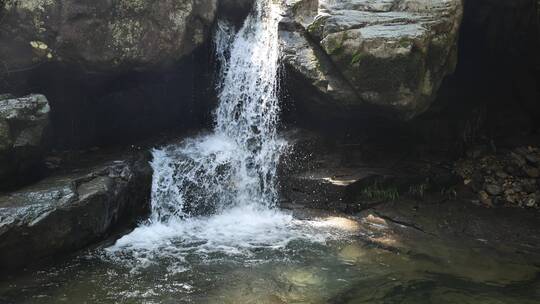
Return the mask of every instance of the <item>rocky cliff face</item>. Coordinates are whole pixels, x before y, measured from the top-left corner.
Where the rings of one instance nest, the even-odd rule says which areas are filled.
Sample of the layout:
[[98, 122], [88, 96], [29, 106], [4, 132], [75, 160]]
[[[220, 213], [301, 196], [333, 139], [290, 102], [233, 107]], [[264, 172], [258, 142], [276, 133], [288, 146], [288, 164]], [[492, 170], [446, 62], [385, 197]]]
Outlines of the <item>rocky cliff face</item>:
[[458, 0], [360, 0], [356, 1], [290, 0], [286, 17], [281, 26], [281, 37], [285, 54], [284, 61], [293, 83], [289, 89], [304, 109], [328, 114], [328, 109], [346, 116], [373, 106], [379, 110], [404, 119], [409, 119], [425, 111], [431, 104], [444, 77], [453, 72], [456, 64], [458, 35], [463, 11], [462, 2]]
[[0, 16], [0, 55], [4, 68], [11, 71], [29, 68], [36, 64], [48, 61], [61, 62], [65, 64], [81, 66], [88, 71], [116, 71], [130, 69], [145, 69], [172, 64], [190, 53], [205, 41], [217, 10], [217, 0], [156, 1], [146, 0], [131, 1], [127, 0], [116, 1], [36, 0], [6, 0]]

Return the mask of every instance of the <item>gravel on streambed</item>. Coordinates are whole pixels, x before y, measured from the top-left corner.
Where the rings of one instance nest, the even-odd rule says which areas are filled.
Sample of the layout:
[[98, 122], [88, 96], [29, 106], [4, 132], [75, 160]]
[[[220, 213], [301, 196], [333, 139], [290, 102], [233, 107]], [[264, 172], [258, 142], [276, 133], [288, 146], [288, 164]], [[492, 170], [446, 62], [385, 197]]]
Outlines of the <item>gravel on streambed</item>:
[[477, 147], [472, 149], [468, 152], [466, 157], [458, 161], [455, 166], [455, 172], [463, 178], [464, 184], [472, 189], [479, 197], [473, 201], [488, 207], [507, 207], [540, 208], [540, 148], [533, 146], [524, 146], [509, 150], [497, 152], [490, 151], [484, 147]]

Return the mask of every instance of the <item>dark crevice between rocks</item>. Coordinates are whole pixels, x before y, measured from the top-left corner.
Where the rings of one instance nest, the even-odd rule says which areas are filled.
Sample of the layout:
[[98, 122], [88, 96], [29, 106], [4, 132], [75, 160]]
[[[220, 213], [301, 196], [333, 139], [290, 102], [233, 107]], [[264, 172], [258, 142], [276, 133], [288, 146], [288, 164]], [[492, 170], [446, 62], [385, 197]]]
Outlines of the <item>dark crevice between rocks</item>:
[[215, 103], [215, 93], [212, 85], [214, 68], [212, 49], [209, 43], [171, 68], [145, 72], [132, 71], [116, 74], [86, 73], [75, 67], [67, 67], [60, 64], [48, 63], [26, 72], [16, 73], [11, 78], [17, 86], [10, 91], [17, 95], [23, 95], [33, 92], [38, 92], [47, 96], [51, 107], [51, 122], [54, 135], [53, 147], [58, 149], [127, 144], [156, 135], [164, 131], [177, 129], [181, 130], [203, 128], [211, 123], [211, 110]]
[[54, 63], [46, 63], [24, 71], [9, 73], [9, 84], [0, 83], [0, 92], [10, 91], [14, 98], [35, 92], [45, 95], [50, 107], [48, 115], [50, 121], [42, 144], [27, 151], [22, 148], [0, 155], [3, 166], [2, 171], [8, 177], [2, 179], [0, 190], [13, 190], [38, 181], [54, 173], [55, 169], [50, 166], [49, 158], [62, 160], [68, 154], [77, 154], [81, 150], [95, 151], [100, 148], [123, 149], [127, 146], [136, 146], [163, 143], [163, 138], [172, 138], [180, 136], [189, 130], [200, 130], [210, 127], [212, 123], [212, 110], [217, 102], [214, 81], [215, 61], [211, 41], [192, 54], [168, 69], [114, 73], [84, 72], [82, 68]]
[[256, 0], [220, 0], [218, 6], [218, 18], [227, 20], [233, 24], [238, 28], [240, 28], [246, 18], [252, 10]]
[[540, 120], [540, 108], [538, 90], [538, 84], [540, 69], [540, 35], [535, 10], [536, 0], [512, 1], [484, 0], [482, 1], [466, 1], [464, 15], [459, 44], [459, 60], [455, 75], [449, 79], [439, 94], [438, 104], [431, 113], [426, 113], [426, 117], [437, 115], [441, 116], [448, 113], [448, 117], [463, 115], [467, 109], [478, 112], [477, 117], [483, 115], [482, 130], [478, 137], [496, 138], [535, 131]]
[[398, 225], [404, 226], [418, 231], [422, 233], [427, 234], [434, 236], [436, 236], [437, 235], [430, 232], [426, 232], [425, 230], [418, 226], [413, 223], [402, 221], [395, 219], [390, 216], [388, 216], [376, 211], [372, 212], [379, 217], [385, 220], [389, 221]]

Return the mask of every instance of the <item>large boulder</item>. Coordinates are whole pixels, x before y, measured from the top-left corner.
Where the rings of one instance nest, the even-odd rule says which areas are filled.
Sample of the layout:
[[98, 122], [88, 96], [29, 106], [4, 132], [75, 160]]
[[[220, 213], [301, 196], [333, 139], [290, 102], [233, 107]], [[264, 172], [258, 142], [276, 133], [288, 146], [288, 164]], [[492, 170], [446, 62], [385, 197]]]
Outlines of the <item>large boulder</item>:
[[457, 42], [463, 11], [462, 0], [334, 0], [288, 0], [286, 16], [280, 26], [280, 36], [284, 51], [284, 59], [289, 79], [287, 83], [299, 106], [309, 111], [327, 115], [332, 113], [346, 115], [373, 107], [400, 119], [409, 119], [425, 111], [431, 104], [444, 77], [453, 72], [457, 61]]
[[82, 248], [107, 236], [110, 231], [121, 223], [133, 222], [137, 217], [148, 211], [150, 194], [152, 172], [147, 157], [113, 161], [86, 169], [73, 170], [47, 178], [36, 184], [11, 193], [0, 196], [0, 272], [22, 267], [41, 259], [71, 252]]
[[28, 69], [44, 61], [56, 61], [78, 66], [90, 71], [115, 71], [129, 69], [145, 69], [169, 65], [187, 55], [206, 41], [217, 10], [217, 0], [165, 0], [161, 1], [145, 0], [136, 1], [128, 0], [109, 1], [105, 0], [88, 1], [68, 0], [4, 0], [5, 4], [0, 9], [0, 58], [3, 68], [12, 71]]
[[50, 109], [47, 99], [42, 95], [29, 95], [24, 97], [18, 98], [8, 95], [0, 95], [0, 183], [1, 187], [10, 186], [19, 182], [19, 179], [27, 177], [27, 174], [35, 174], [40, 165], [43, 154], [46, 150], [48, 141], [47, 131], [49, 124], [49, 113]]

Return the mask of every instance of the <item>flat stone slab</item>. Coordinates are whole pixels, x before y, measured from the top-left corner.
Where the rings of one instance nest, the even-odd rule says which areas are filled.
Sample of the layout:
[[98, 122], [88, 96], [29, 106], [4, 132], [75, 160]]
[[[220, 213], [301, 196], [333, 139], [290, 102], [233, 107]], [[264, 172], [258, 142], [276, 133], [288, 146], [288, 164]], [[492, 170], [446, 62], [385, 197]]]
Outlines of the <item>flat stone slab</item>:
[[13, 192], [0, 195], [0, 270], [11, 270], [31, 264], [45, 258], [68, 253], [82, 248], [107, 236], [110, 231], [121, 223], [131, 222], [148, 210], [151, 187], [151, 171], [146, 158], [105, 162], [100, 165], [83, 169], [76, 169], [47, 178], [35, 184]]

